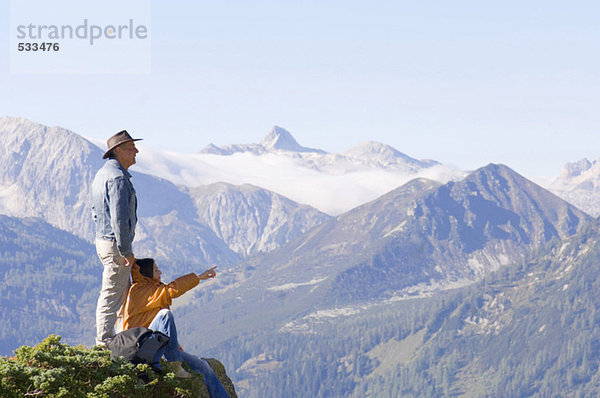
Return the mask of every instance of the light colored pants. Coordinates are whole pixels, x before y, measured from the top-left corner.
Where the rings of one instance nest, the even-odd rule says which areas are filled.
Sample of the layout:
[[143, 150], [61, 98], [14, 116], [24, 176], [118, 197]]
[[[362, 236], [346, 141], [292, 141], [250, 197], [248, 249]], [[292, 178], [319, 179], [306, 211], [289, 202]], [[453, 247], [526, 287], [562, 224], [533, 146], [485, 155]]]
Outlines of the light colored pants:
[[117, 243], [109, 240], [97, 239], [95, 243], [98, 257], [103, 265], [102, 285], [100, 295], [98, 299], [96, 311], [96, 344], [103, 344], [105, 340], [115, 335], [115, 325], [130, 286], [130, 267], [125, 266], [125, 259], [120, 254], [118, 250]]

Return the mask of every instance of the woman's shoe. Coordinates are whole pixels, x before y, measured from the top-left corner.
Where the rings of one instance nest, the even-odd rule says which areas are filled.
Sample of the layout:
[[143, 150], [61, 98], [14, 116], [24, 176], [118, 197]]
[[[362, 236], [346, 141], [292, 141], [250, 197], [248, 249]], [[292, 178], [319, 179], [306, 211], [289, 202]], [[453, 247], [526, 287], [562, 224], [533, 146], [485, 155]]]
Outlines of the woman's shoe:
[[175, 362], [171, 362], [172, 366], [174, 369], [174, 373], [177, 378], [189, 378], [192, 376], [182, 367], [182, 363], [181, 361], [177, 361]]

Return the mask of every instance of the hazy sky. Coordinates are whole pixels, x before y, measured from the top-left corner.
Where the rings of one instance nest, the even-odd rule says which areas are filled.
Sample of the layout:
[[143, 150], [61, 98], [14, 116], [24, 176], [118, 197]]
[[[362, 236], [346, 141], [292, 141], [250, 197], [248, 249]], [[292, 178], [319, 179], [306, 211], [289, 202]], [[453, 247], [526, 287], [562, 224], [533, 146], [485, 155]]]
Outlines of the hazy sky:
[[264, 1], [151, 1], [151, 72], [143, 74], [9, 74], [9, 1], [1, 0], [4, 23], [0, 24], [0, 115], [21, 116], [43, 124], [63, 126], [85, 136], [104, 139], [123, 128], [144, 139], [147, 146], [194, 153], [210, 143], [223, 144], [258, 142], [274, 124], [288, 129], [302, 145], [338, 153], [362, 141], [375, 140], [391, 145], [412, 157], [433, 159], [469, 170], [493, 162], [501, 162], [528, 176], [557, 175], [564, 162], [600, 158], [600, 3], [596, 1]]

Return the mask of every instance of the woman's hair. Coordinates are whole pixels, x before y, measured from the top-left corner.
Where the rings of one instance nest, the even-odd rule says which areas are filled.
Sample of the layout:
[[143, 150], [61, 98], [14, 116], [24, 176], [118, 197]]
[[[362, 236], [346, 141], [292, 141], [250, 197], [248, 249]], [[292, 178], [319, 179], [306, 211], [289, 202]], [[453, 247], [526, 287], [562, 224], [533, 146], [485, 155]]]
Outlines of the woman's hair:
[[144, 276], [149, 278], [153, 278], [154, 274], [154, 263], [155, 263], [154, 259], [150, 258], [146, 258], [142, 259], [137, 259], [136, 262], [138, 264], [140, 271], [140, 273]]

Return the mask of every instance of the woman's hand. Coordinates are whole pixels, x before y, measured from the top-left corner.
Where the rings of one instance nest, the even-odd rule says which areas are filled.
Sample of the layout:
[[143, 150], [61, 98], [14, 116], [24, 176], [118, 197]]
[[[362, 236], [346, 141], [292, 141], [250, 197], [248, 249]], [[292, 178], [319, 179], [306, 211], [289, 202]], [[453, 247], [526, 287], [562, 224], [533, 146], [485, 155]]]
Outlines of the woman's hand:
[[216, 272], [214, 271], [217, 267], [216, 266], [212, 268], [203, 272], [203, 273], [198, 275], [199, 279], [204, 280], [208, 279], [213, 278], [216, 276]]

